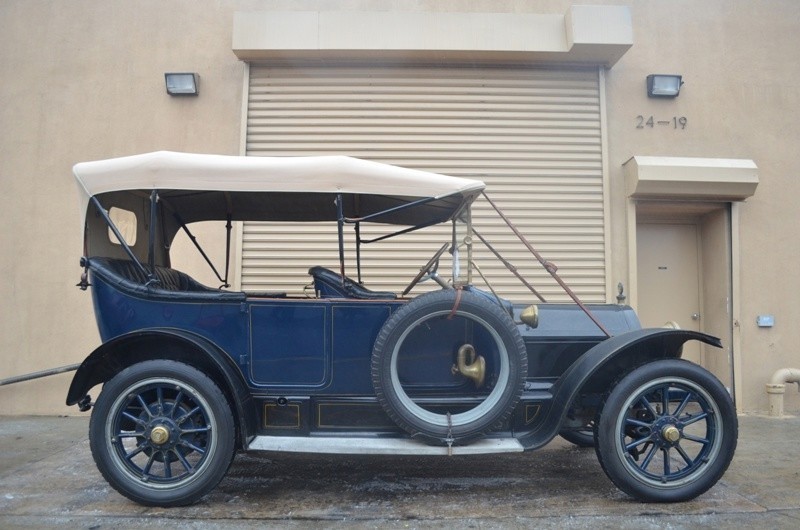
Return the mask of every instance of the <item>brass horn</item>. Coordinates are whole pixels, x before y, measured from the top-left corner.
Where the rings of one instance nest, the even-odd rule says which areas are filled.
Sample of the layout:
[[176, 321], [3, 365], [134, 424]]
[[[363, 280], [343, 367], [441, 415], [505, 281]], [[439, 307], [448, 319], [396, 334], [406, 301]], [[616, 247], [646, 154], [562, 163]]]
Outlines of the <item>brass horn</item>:
[[481, 388], [484, 382], [486, 366], [485, 359], [476, 353], [475, 348], [470, 344], [465, 344], [459, 348], [457, 355], [457, 364], [452, 366], [451, 370], [453, 374], [460, 374], [473, 380], [477, 388]]

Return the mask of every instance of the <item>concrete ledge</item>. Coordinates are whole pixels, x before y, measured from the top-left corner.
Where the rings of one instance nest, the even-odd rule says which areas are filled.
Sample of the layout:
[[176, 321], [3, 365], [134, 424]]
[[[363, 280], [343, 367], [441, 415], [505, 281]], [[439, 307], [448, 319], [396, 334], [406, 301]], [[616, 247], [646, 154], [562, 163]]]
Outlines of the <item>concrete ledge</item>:
[[633, 44], [630, 8], [622, 6], [572, 6], [565, 14], [495, 13], [373, 12], [352, 11], [236, 12], [234, 18], [232, 49], [239, 59], [249, 61], [257, 60], [278, 61], [294, 59], [368, 59], [430, 61], [457, 60], [488, 60], [508, 62], [547, 62], [614, 65]]
[[695, 158], [646, 156], [634, 156], [624, 164], [627, 196], [635, 198], [685, 198], [727, 201], [742, 201], [752, 196], [758, 185], [758, 168], [753, 160], [743, 159]]

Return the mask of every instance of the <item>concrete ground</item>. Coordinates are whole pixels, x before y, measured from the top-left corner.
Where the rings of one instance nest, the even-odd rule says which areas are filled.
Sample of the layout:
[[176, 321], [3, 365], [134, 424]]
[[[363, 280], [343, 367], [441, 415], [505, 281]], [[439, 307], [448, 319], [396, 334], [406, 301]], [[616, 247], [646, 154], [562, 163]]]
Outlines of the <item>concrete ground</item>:
[[603, 474], [592, 449], [579, 449], [559, 439], [539, 451], [523, 454], [470, 457], [347, 457], [252, 454], [238, 455], [222, 484], [192, 507], [167, 509], [146, 508], [126, 500], [107, 485], [96, 469], [87, 444], [88, 417], [0, 417], [0, 528], [196, 528], [200, 529], [233, 528], [604, 528], [800, 528], [800, 418], [777, 419], [747, 415], [740, 418], [739, 447], [730, 469], [715, 487], [694, 501], [669, 505], [637, 503], [618, 491]]

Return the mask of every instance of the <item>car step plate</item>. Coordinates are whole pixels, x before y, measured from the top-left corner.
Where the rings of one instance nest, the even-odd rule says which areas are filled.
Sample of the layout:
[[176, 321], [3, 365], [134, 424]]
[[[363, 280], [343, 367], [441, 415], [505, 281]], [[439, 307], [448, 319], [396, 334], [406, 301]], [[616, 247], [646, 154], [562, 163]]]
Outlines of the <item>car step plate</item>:
[[[426, 455], [437, 456], [448, 455], [448, 446], [432, 446], [421, 442], [408, 439], [388, 438], [319, 437], [256, 436], [248, 446], [248, 450], [305, 453], [348, 454], [387, 455]], [[452, 455], [485, 454], [520, 452], [525, 450], [516, 438], [487, 438], [462, 446], [452, 446]]]

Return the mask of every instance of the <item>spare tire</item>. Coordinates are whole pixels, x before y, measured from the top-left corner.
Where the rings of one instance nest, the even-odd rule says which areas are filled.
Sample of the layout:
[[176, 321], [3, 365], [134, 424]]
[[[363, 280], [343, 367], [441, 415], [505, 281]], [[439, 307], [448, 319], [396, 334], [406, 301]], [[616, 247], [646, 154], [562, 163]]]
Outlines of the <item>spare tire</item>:
[[[392, 420], [413, 437], [435, 445], [464, 444], [503, 424], [509, 417], [522, 393], [527, 372], [527, 353], [520, 334], [512, 318], [495, 302], [465, 290], [443, 290], [421, 295], [401, 308], [386, 321], [375, 342], [372, 357], [372, 380], [378, 401]], [[485, 360], [485, 381], [479, 384], [477, 375], [473, 380], [456, 370], [458, 350], [469, 344], [475, 355]]]

